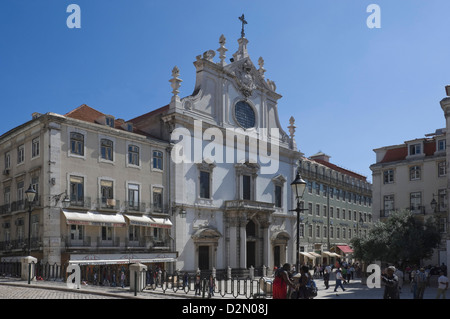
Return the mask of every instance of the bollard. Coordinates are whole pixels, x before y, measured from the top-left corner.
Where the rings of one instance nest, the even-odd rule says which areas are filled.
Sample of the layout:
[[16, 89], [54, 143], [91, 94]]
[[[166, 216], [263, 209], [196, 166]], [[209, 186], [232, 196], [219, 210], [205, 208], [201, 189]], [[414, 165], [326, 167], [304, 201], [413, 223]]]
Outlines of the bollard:
[[137, 271], [135, 271], [134, 274], [134, 284], [135, 282], [134, 289], [134, 296], [137, 296], [138, 283], [137, 279], [138, 275], [137, 277]]
[[30, 284], [31, 278], [31, 263], [29, 263], [28, 266], [28, 284]]

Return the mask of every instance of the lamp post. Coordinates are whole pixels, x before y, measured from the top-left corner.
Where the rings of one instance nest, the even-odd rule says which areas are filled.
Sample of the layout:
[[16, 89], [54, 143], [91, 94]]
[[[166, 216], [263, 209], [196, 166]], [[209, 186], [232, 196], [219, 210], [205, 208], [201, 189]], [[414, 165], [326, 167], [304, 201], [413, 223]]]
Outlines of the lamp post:
[[433, 192], [433, 198], [430, 204], [431, 207], [433, 211], [433, 213], [436, 213], [437, 211], [437, 201], [435, 200], [435, 196], [436, 196]]
[[36, 195], [36, 192], [30, 183], [29, 189], [25, 191], [25, 193], [26, 197], [29, 204], [28, 213], [29, 216], [28, 221], [28, 256], [31, 256], [31, 218], [32, 208], [32, 204], [34, 200]]
[[299, 172], [297, 171], [295, 180], [290, 184], [294, 193], [296, 197], [296, 209], [289, 211], [295, 211], [297, 214], [297, 232], [296, 239], [297, 237], [296, 252], [297, 256], [296, 257], [296, 271], [299, 272], [299, 260], [300, 238], [299, 234], [300, 226], [300, 212], [309, 210], [307, 209], [300, 208], [300, 198], [302, 197], [306, 187], [306, 183], [301, 177]]

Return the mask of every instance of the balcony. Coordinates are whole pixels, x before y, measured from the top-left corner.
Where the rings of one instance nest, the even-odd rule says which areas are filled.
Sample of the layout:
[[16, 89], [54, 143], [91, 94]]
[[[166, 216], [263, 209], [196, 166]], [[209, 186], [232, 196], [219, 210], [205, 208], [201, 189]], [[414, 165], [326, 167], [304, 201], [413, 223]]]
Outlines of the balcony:
[[[5, 204], [0, 206], [0, 215], [4, 215], [19, 211], [27, 211], [29, 205], [27, 200], [20, 200]], [[37, 196], [34, 202], [33, 203], [33, 208], [40, 207], [41, 205], [41, 196]]]
[[225, 201], [225, 210], [228, 211], [254, 211], [267, 212], [271, 213], [275, 212], [275, 205], [274, 203], [262, 202], [250, 200], [228, 200], [230, 201]]

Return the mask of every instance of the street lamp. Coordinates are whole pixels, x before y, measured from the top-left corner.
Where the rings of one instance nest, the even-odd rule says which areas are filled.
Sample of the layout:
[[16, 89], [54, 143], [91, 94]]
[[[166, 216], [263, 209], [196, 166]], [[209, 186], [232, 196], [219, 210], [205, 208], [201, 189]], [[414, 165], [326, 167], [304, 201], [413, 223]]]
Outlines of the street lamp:
[[26, 197], [29, 204], [28, 212], [29, 216], [28, 221], [29, 222], [28, 229], [28, 256], [31, 256], [31, 218], [32, 208], [32, 204], [34, 200], [36, 195], [36, 192], [30, 183], [29, 189], [25, 191], [25, 193]]
[[437, 196], [433, 194], [433, 198], [430, 204], [433, 211], [435, 214], [437, 211], [437, 202], [434, 197]]
[[301, 177], [299, 172], [297, 171], [295, 180], [290, 184], [292, 188], [292, 191], [295, 193], [296, 197], [296, 209], [289, 211], [295, 211], [297, 214], [297, 242], [296, 251], [297, 255], [296, 260], [296, 271], [299, 272], [299, 256], [300, 250], [299, 252], [300, 242], [299, 232], [300, 228], [300, 212], [308, 210], [309, 209], [306, 209], [300, 208], [300, 198], [302, 197], [306, 187], [306, 183]]

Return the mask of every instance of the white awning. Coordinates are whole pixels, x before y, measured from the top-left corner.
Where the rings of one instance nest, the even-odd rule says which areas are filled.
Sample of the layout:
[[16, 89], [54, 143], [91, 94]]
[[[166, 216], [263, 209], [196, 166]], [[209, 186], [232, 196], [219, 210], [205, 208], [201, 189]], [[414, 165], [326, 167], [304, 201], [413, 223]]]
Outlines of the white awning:
[[125, 215], [125, 217], [129, 220], [129, 224], [131, 225], [140, 226], [151, 227], [153, 220], [147, 216], [139, 216], [129, 215]]
[[98, 226], [121, 227], [126, 227], [126, 222], [124, 216], [119, 214], [110, 215], [106, 214], [102, 214], [95, 212], [71, 212], [63, 210], [63, 213], [66, 218], [68, 225], [83, 225]]
[[325, 254], [331, 257], [340, 257], [342, 256], [338, 254], [333, 252], [326, 251], [322, 251], [322, 254]]
[[172, 222], [167, 218], [158, 218], [152, 217], [153, 222], [151, 223], [150, 227], [167, 228], [171, 228], [172, 226]]
[[317, 258], [316, 257], [307, 252], [300, 252], [300, 254], [301, 254], [311, 259]]
[[128, 218], [130, 226], [131, 225], [142, 226], [146, 227], [165, 228], [170, 228], [173, 226], [172, 225], [171, 221], [167, 218], [160, 218], [145, 216], [124, 215]]

